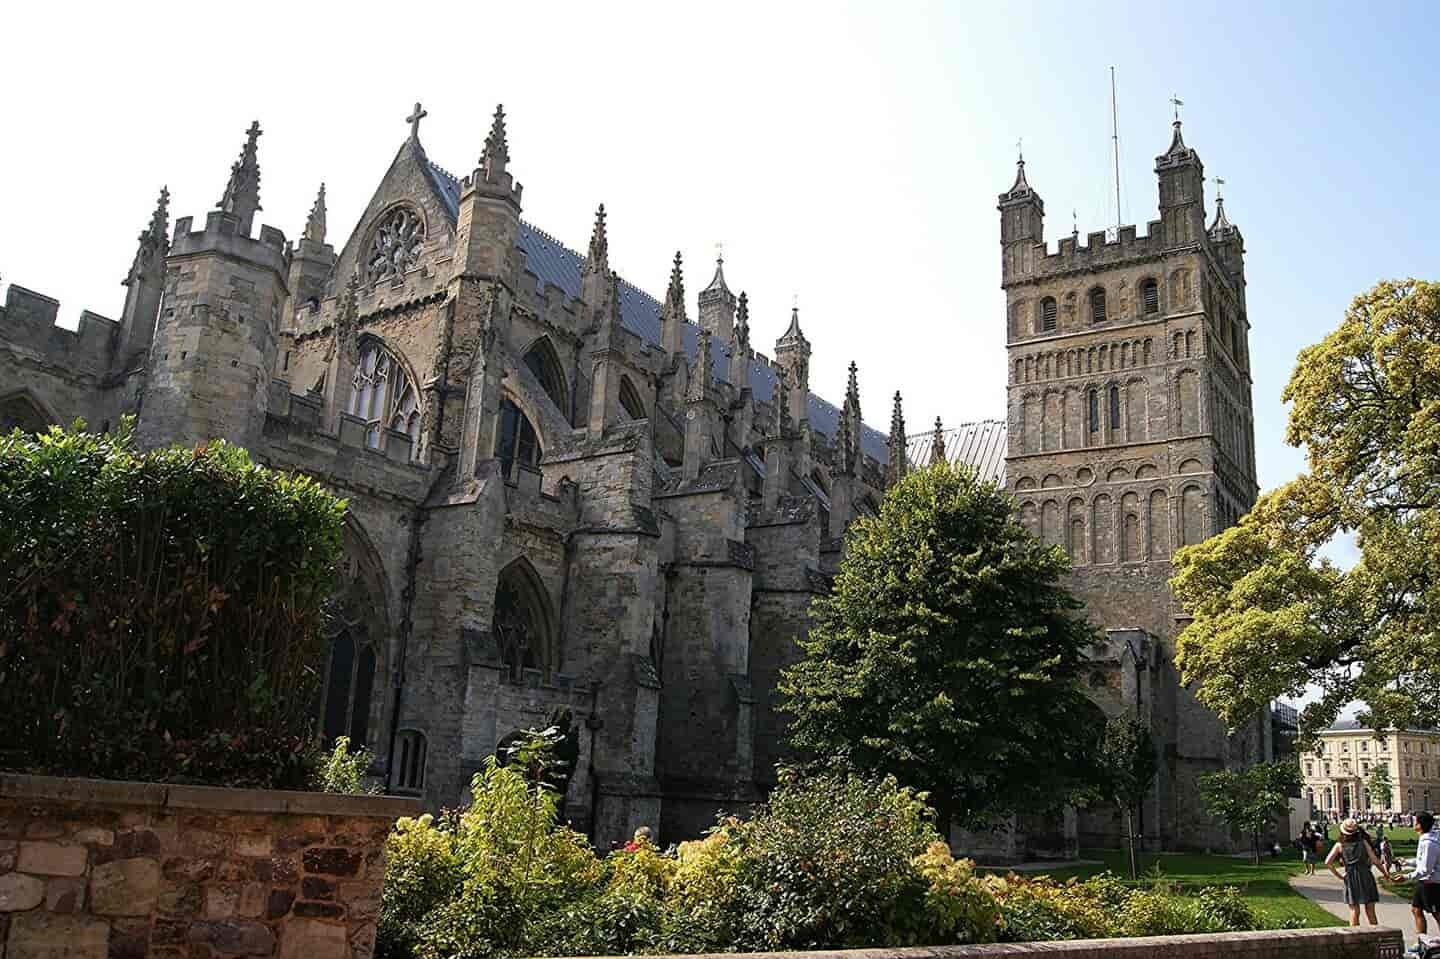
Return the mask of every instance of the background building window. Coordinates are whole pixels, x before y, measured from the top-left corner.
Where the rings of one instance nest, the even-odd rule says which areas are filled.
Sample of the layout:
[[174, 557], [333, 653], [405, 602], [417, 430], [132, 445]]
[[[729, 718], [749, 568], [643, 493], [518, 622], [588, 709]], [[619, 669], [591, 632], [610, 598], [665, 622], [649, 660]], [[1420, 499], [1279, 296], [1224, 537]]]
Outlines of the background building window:
[[401, 730], [397, 736], [396, 749], [396, 773], [392, 781], [392, 789], [396, 792], [419, 794], [423, 789], [427, 746], [425, 735], [415, 730]]

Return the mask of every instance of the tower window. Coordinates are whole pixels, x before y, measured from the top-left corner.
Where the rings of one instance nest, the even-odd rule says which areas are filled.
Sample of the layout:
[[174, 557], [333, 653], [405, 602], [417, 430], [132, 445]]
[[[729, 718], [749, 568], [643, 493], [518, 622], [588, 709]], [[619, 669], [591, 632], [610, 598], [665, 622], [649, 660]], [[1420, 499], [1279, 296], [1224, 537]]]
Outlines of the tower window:
[[1096, 389], [1092, 388], [1087, 391], [1088, 407], [1088, 423], [1090, 432], [1097, 432], [1100, 428], [1100, 422], [1098, 400], [1098, 393]]
[[508, 480], [511, 476], [513, 467], [516, 462], [533, 467], [539, 463], [540, 449], [537, 434], [529, 420], [513, 401], [508, 398], [502, 401], [500, 412], [500, 433], [495, 456], [500, 460], [503, 474]]
[[1040, 304], [1039, 327], [1039, 332], [1051, 332], [1056, 330], [1057, 324], [1057, 305], [1054, 297], [1045, 297]]
[[1118, 386], [1113, 385], [1109, 387], [1109, 427], [1112, 429], [1119, 429], [1120, 425], [1120, 397]]
[[1152, 278], [1141, 282], [1141, 295], [1142, 307], [1145, 314], [1154, 314], [1159, 312], [1159, 293], [1157, 281]]
[[397, 765], [392, 787], [395, 792], [417, 794], [423, 790], [427, 745], [425, 736], [416, 730], [403, 730], [398, 734], [395, 751]]
[[1089, 296], [1092, 319], [1092, 323], [1098, 324], [1107, 321], [1106, 302], [1106, 294], [1103, 288], [1097, 287], [1091, 291]]

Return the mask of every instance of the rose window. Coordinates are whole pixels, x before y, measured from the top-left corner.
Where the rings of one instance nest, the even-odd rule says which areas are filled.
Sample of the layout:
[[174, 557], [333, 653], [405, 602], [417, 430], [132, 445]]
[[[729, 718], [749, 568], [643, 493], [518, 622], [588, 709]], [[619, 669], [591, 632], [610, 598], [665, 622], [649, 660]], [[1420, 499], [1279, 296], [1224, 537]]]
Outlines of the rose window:
[[394, 210], [384, 218], [374, 232], [367, 261], [368, 278], [372, 282], [402, 275], [416, 263], [424, 240], [424, 226], [418, 214], [409, 208], [402, 207]]

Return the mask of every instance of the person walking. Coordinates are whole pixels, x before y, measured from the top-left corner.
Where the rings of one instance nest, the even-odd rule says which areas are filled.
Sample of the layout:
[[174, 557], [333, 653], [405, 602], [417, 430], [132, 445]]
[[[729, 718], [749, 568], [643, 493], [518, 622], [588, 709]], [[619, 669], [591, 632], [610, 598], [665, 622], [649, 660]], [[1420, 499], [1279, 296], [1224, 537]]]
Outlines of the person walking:
[[[1436, 819], [1429, 811], [1415, 814], [1413, 822], [1418, 838], [1414, 870], [1408, 877], [1414, 884], [1411, 908], [1417, 934], [1423, 935], [1427, 932], [1426, 913], [1437, 916], [1437, 926], [1440, 926], [1440, 829], [1436, 828]], [[1413, 951], [1419, 954], [1418, 945]]]
[[1304, 875], [1314, 875], [1316, 871], [1315, 866], [1318, 859], [1319, 841], [1318, 836], [1307, 821], [1302, 827], [1301, 835], [1297, 838], [1296, 843], [1302, 855], [1302, 861], [1304, 865]]
[[[1370, 925], [1378, 925], [1375, 906], [1379, 899], [1379, 892], [1371, 866], [1379, 867], [1387, 880], [1391, 879], [1389, 871], [1376, 855], [1366, 835], [1354, 818], [1347, 818], [1341, 823], [1339, 840], [1333, 847], [1325, 861], [1326, 866], [1344, 886], [1345, 898], [1350, 911], [1350, 926], [1360, 926], [1360, 912], [1362, 905]], [[1335, 864], [1337, 860], [1342, 860], [1345, 867], [1344, 876], [1337, 870]]]

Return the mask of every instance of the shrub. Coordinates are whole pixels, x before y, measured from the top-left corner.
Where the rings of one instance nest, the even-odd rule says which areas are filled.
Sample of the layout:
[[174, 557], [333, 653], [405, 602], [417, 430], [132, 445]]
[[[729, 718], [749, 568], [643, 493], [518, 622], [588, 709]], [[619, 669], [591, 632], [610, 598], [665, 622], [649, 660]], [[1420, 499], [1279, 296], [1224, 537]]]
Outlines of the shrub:
[[1244, 898], [1240, 889], [1233, 887], [1206, 887], [1200, 892], [1196, 902], [1197, 913], [1208, 921], [1214, 922], [1225, 931], [1247, 931], [1261, 928], [1260, 919], [1252, 907]]
[[929, 844], [925, 852], [916, 858], [915, 864], [928, 886], [925, 897], [924, 914], [935, 942], [949, 943], [990, 941], [997, 934], [999, 919], [998, 905], [990, 892], [975, 876], [973, 863], [969, 860], [955, 860], [948, 845], [941, 840]]
[[1099, 938], [1111, 937], [1116, 931], [1108, 898], [1114, 890], [1108, 882], [1094, 884], [1072, 880], [1060, 883], [1045, 877], [1026, 879], [1012, 874], [1002, 878], [989, 876], [985, 886], [997, 902], [1001, 916], [1000, 929], [1002, 939], [1012, 942]]
[[255, 466], [243, 450], [218, 441], [192, 449], [136, 450], [126, 421], [114, 436], [53, 429], [36, 437], [16, 431], [0, 438], [0, 727], [7, 731], [0, 765], [31, 772], [272, 787], [305, 786], [307, 738], [324, 641], [320, 625], [341, 544], [344, 504], [308, 479]]
[[365, 782], [366, 773], [374, 760], [374, 756], [362, 747], [351, 753], [349, 736], [342, 736], [337, 738], [334, 748], [329, 754], [322, 754], [317, 758], [312, 783], [317, 791], [345, 794], [375, 794], [381, 791], [378, 785]]

